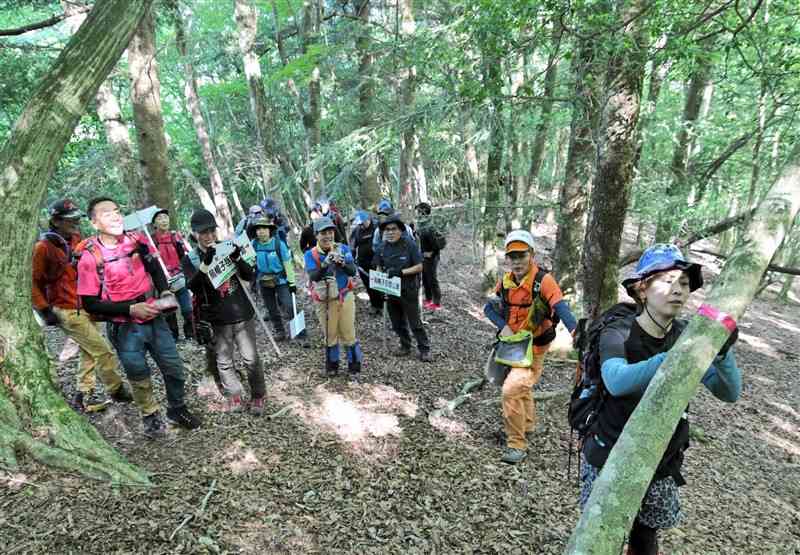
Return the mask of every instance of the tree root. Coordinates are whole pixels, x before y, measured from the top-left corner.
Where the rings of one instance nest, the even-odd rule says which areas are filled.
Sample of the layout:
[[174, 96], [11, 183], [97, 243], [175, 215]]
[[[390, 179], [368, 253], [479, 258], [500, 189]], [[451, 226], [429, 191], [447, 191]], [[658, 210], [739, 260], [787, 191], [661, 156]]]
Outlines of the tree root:
[[463, 385], [458, 396], [451, 400], [442, 408], [432, 411], [429, 415], [429, 417], [437, 418], [445, 415], [446, 414], [452, 414], [456, 408], [468, 400], [471, 395], [471, 392], [483, 386], [485, 382], [485, 378], [482, 377], [475, 380], [467, 382]]
[[[539, 402], [554, 400], [562, 398], [568, 398], [571, 393], [571, 389], [560, 389], [554, 391], [534, 392], [534, 401]], [[499, 396], [481, 401], [481, 404], [500, 404], [503, 399]]]

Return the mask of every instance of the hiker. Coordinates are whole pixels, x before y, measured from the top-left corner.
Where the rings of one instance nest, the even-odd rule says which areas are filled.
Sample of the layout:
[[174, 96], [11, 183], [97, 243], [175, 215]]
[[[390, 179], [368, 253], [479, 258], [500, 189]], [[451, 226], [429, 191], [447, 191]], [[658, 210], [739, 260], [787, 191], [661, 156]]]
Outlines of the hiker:
[[145, 436], [151, 438], [163, 437], [165, 430], [153, 392], [150, 368], [146, 359], [146, 353], [150, 354], [162, 373], [168, 406], [166, 414], [168, 420], [186, 429], [194, 429], [200, 427], [200, 420], [186, 408], [184, 391], [185, 373], [182, 360], [177, 351], [174, 339], [162, 313], [162, 306], [178, 309], [177, 299], [168, 289], [166, 277], [156, 259], [157, 252], [140, 233], [124, 233], [123, 218], [117, 203], [109, 197], [100, 197], [90, 200], [87, 212], [98, 235], [83, 241], [78, 267], [78, 293], [82, 306], [91, 314], [110, 320], [109, 334], [132, 389], [133, 398], [143, 418]]
[[198, 343], [205, 345], [207, 368], [225, 397], [224, 412], [240, 412], [244, 409], [243, 388], [235, 367], [234, 347], [237, 348], [246, 368], [251, 397], [249, 409], [254, 416], [262, 416], [264, 409], [265, 382], [256, 342], [255, 309], [245, 293], [243, 281], [253, 280], [254, 269], [242, 259], [237, 244], [229, 256], [235, 265], [235, 272], [215, 289], [209, 274], [209, 269], [214, 262], [217, 247], [217, 223], [213, 214], [204, 209], [198, 209], [192, 214], [190, 222], [192, 233], [197, 241], [197, 247], [182, 259], [182, 264], [188, 285], [194, 296]]
[[[255, 220], [264, 216], [264, 209], [259, 204], [250, 206], [248, 213], [243, 219], [239, 221], [235, 228], [234, 233], [236, 236], [247, 231], [250, 223]], [[251, 241], [254, 237], [247, 236]]]
[[[161, 209], [154, 214], [151, 222], [154, 229], [153, 238], [160, 256], [166, 267], [169, 274], [167, 278], [177, 280], [184, 285], [174, 292], [178, 301], [183, 319], [183, 326], [184, 338], [188, 340], [193, 338], [192, 305], [191, 295], [185, 285], [185, 280], [182, 275], [181, 260], [188, 250], [186, 243], [180, 232], [170, 230], [170, 218], [168, 209]], [[176, 311], [165, 316], [175, 341], [179, 341], [179, 328]]]
[[369, 270], [374, 269], [373, 263], [374, 253], [372, 246], [372, 240], [374, 231], [377, 226], [367, 211], [359, 210], [354, 217], [353, 224], [354, 228], [350, 236], [350, 243], [351, 249], [354, 253], [357, 269], [369, 297], [372, 315], [381, 315], [383, 308], [383, 293], [370, 288]]
[[288, 245], [287, 239], [288, 235], [289, 227], [285, 217], [281, 212], [277, 202], [268, 196], [259, 203], [263, 210], [263, 216], [271, 217], [275, 223], [278, 235], [282, 241]]
[[[379, 201], [376, 211], [378, 225], [373, 234], [373, 240], [372, 242], [373, 250], [377, 255], [385, 238], [380, 229], [380, 224], [396, 212], [391, 202], [388, 199], [384, 198]], [[402, 228], [402, 238], [414, 243], [416, 243], [413, 230], [410, 226], [404, 224]]]
[[542, 374], [545, 354], [556, 335], [555, 327], [560, 319], [571, 333], [575, 331], [576, 322], [558, 284], [550, 273], [540, 268], [534, 260], [535, 247], [532, 235], [526, 230], [513, 230], [505, 238], [505, 254], [511, 270], [505, 273], [495, 287], [496, 297], [485, 304], [484, 313], [497, 328], [499, 337], [510, 337], [523, 331], [521, 341], [530, 341], [532, 357], [528, 365], [511, 366], [502, 386], [502, 407], [506, 448], [500, 460], [512, 465], [521, 462], [527, 455], [528, 440], [526, 436], [535, 429], [536, 414], [532, 388], [539, 380]]
[[423, 306], [430, 310], [441, 310], [441, 292], [437, 273], [441, 250], [445, 247], [446, 241], [445, 237], [433, 224], [431, 217], [431, 205], [425, 202], [421, 202], [415, 207], [418, 223], [416, 231], [423, 257], [423, 267], [422, 278], [424, 294]]
[[65, 199], [53, 203], [49, 208], [49, 231], [43, 233], [34, 246], [32, 262], [32, 304], [47, 325], [60, 327], [66, 336], [74, 340], [79, 346], [80, 358], [77, 376], [77, 391], [73, 399], [73, 406], [84, 412], [93, 412], [105, 409], [110, 401], [96, 388], [96, 378], [100, 378], [107, 394], [114, 402], [127, 403], [133, 400], [130, 391], [119, 374], [119, 362], [111, 346], [84, 309], [79, 311], [77, 292], [77, 270], [72, 256], [81, 240], [79, 229], [79, 220], [83, 215], [71, 200]]
[[334, 201], [325, 196], [322, 196], [315, 201], [314, 208], [321, 216], [330, 218], [336, 227], [336, 242], [343, 242], [347, 239], [346, 225]]
[[[292, 311], [293, 305], [292, 296], [296, 294], [296, 281], [292, 255], [288, 246], [278, 235], [278, 228], [275, 220], [268, 216], [253, 221], [250, 225], [256, 238], [251, 242], [256, 253], [256, 281], [259, 285], [261, 293], [276, 335], [277, 341], [286, 340], [287, 336], [284, 321], [284, 317], [288, 322], [294, 315]], [[305, 330], [298, 337], [305, 337]]]
[[336, 227], [329, 217], [321, 217], [314, 222], [317, 239], [317, 245], [304, 254], [305, 270], [310, 279], [309, 294], [316, 304], [318, 318], [324, 330], [326, 351], [324, 376], [329, 377], [335, 376], [339, 371], [340, 343], [345, 347], [348, 364], [348, 374], [353, 381], [359, 381], [363, 357], [360, 345], [356, 338], [355, 327], [355, 303], [353, 291], [356, 268], [352, 253], [348, 246], [334, 241]]
[[[593, 484], [626, 423], [642, 398], [650, 381], [688, 323], [678, 318], [691, 293], [703, 286], [701, 266], [687, 261], [676, 246], [669, 244], [656, 244], [642, 254], [632, 275], [621, 283], [637, 304], [637, 315], [614, 321], [600, 332], [599, 348], [602, 382], [608, 393], [584, 442], [581, 469], [581, 507], [588, 500]], [[681, 518], [678, 488], [686, 483], [680, 473], [685, 451], [689, 443], [689, 425], [685, 412], [667, 447], [645, 496], [629, 536], [628, 555], [655, 555], [658, 551], [658, 530], [674, 527]], [[701, 382], [713, 395], [722, 401], [733, 402], [738, 399], [741, 389], [741, 376], [731, 347], [739, 335], [735, 330], [713, 361]]]
[[415, 242], [404, 237], [402, 233], [405, 224], [397, 212], [382, 221], [379, 228], [381, 235], [385, 238], [375, 256], [374, 265], [387, 274], [389, 278], [401, 277], [401, 297], [387, 296], [385, 300], [393, 329], [400, 339], [400, 348], [393, 354], [398, 357], [408, 356], [411, 352], [411, 332], [413, 334], [417, 344], [419, 359], [424, 362], [431, 362], [430, 341], [421, 321], [418, 296], [419, 288], [418, 274], [422, 272], [422, 256]]

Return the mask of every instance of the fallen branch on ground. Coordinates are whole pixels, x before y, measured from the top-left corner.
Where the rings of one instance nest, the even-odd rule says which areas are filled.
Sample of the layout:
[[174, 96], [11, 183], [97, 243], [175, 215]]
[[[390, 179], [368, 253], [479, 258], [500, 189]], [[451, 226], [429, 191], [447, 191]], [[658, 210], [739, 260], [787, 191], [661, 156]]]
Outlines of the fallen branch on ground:
[[193, 518], [199, 518], [205, 512], [208, 502], [216, 487], [217, 479], [214, 479], [211, 484], [208, 491], [204, 497], [198, 510], [198, 511], [193, 514], [187, 515], [184, 519], [172, 533], [169, 538], [170, 542], [179, 531]]
[[435, 418], [441, 417], [447, 414], [452, 414], [455, 409], [466, 401], [471, 396], [471, 392], [482, 386], [485, 382], [485, 378], [481, 377], [472, 381], [466, 382], [462, 387], [458, 396], [448, 402], [445, 406], [430, 413], [429, 416]]
[[267, 419], [274, 419], [279, 417], [282, 416], [290, 411], [292, 407], [291, 405], [287, 405], [287, 406], [280, 410], [272, 414], [267, 416]]
[[[534, 400], [543, 402], [561, 398], [568, 398], [572, 390], [568, 389], [559, 389], [559, 390], [539, 392], [534, 391]], [[500, 404], [502, 399], [500, 395], [480, 402], [483, 404]]]

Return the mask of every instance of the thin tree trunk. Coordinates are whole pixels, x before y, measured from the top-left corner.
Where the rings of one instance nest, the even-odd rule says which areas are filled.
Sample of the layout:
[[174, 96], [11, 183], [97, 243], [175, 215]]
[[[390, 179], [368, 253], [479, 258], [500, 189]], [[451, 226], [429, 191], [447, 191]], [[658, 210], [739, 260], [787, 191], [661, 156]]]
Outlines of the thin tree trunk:
[[504, 129], [503, 104], [500, 97], [501, 91], [501, 81], [499, 60], [487, 57], [484, 61], [484, 81], [489, 92], [491, 104], [489, 147], [484, 192], [484, 199], [483, 216], [481, 224], [483, 249], [483, 258], [482, 271], [486, 283], [494, 282], [497, 272], [497, 263], [495, 249], [499, 208], [499, 196], [502, 178], [502, 167], [504, 143]]
[[[400, 202], [401, 209], [409, 216], [415, 203], [416, 186], [415, 181], [415, 160], [417, 156], [418, 140], [416, 135], [415, 118], [412, 114], [414, 108], [416, 85], [416, 68], [411, 61], [406, 61], [407, 67], [403, 70], [401, 78], [401, 108], [406, 117], [400, 143], [399, 168]], [[399, 6], [401, 20], [400, 35], [405, 45], [413, 39], [416, 27], [413, 12], [413, 0], [399, 0]]]
[[710, 74], [712, 66], [708, 51], [704, 50], [695, 57], [695, 67], [692, 73], [687, 87], [681, 124], [675, 137], [674, 146], [670, 167], [672, 178], [666, 193], [669, 208], [659, 211], [660, 216], [656, 231], [656, 242], [666, 242], [679, 231], [682, 220], [682, 213], [681, 206], [685, 206], [688, 192], [688, 164], [690, 147], [694, 139], [695, 129], [700, 112], [704, 91], [710, 79]]
[[575, 79], [575, 103], [573, 107], [568, 150], [564, 176], [559, 192], [559, 214], [555, 248], [553, 255], [555, 274], [563, 291], [569, 294], [578, 293], [577, 273], [585, 227], [586, 206], [595, 157], [595, 150], [592, 139], [592, 134], [599, 120], [598, 91], [598, 82], [601, 78], [596, 63], [596, 45], [588, 40], [580, 40], [573, 64]]
[[129, 483], [148, 484], [148, 479], [105, 442], [96, 429], [67, 405], [52, 383], [50, 364], [40, 330], [33, 320], [30, 305], [30, 283], [31, 245], [35, 240], [37, 211], [57, 164], [81, 117], [125, 49], [140, 21], [151, 5], [151, 1], [97, 0], [85, 22], [72, 37], [27, 104], [0, 152], [0, 201], [4, 209], [0, 212], [0, 240], [6, 249], [0, 260], [0, 368], [0, 465], [11, 470], [18, 467], [16, 452], [26, 452], [38, 462], [78, 473], [90, 478]]
[[[308, 87], [309, 105], [303, 121], [308, 139], [310, 155], [315, 158], [319, 158], [320, 154], [319, 150], [321, 145], [321, 90], [320, 67], [316, 63], [312, 69]], [[304, 17], [302, 39], [302, 54], [308, 54], [316, 45], [319, 40], [322, 8], [320, 0], [306, 0], [304, 7]], [[317, 159], [307, 170], [309, 174], [309, 187], [311, 191], [317, 190], [324, 194], [326, 190], [322, 160]]]
[[221, 176], [214, 157], [206, 124], [200, 106], [200, 102], [197, 90], [195, 71], [189, 55], [186, 37], [183, 24], [183, 18], [190, 22], [191, 12], [186, 11], [182, 14], [175, 8], [175, 21], [176, 41], [179, 53], [183, 59], [185, 84], [184, 89], [185, 98], [191, 115], [196, 136], [208, 174], [214, 201], [217, 224], [224, 237], [229, 237], [233, 234], [234, 226], [228, 201]]
[[467, 198], [472, 198], [472, 192], [480, 182], [480, 168], [477, 151], [473, 140], [474, 134], [474, 124], [470, 115], [466, 109], [461, 109], [459, 113], [459, 119], [461, 126], [461, 131], [462, 141], [464, 145], [464, 163], [465, 170], [460, 171], [467, 186]]
[[212, 198], [209, 193], [188, 169], [184, 168], [182, 172], [185, 180], [196, 194], [203, 208], [216, 215], [216, 207]]
[[645, 60], [645, 51], [641, 17], [631, 17], [642, 10], [642, 0], [620, 1], [620, 17], [622, 21], [631, 20], [624, 32], [625, 46], [618, 46], [610, 56], [606, 81], [609, 94], [604, 110], [600, 153], [592, 186], [590, 215], [584, 242], [581, 272], [584, 314], [588, 318], [596, 318], [603, 309], [616, 302], [618, 287], [618, 263], [623, 227], [628, 205], [636, 148], [636, 133]]
[[155, 24], [152, 9], [141, 22], [128, 48], [128, 60], [131, 79], [131, 97], [139, 151], [139, 161], [148, 203], [167, 209], [174, 209], [174, 191], [169, 172], [169, 164], [161, 103], [161, 95], [155, 44]]
[[[725, 326], [709, 318], [695, 315], [658, 370], [611, 452], [598, 479], [594, 482], [591, 495], [570, 540], [567, 550], [569, 554], [616, 553], [630, 528], [657, 466], [678, 423], [710, 363], [730, 333]], [[756, 212], [745, 233], [745, 238], [723, 267], [721, 273], [704, 302], [738, 320], [742, 317], [758, 289], [766, 268], [800, 210], [800, 148], [793, 153], [788, 165]]]
[[[361, 21], [356, 46], [359, 56], [359, 104], [362, 128], [367, 132], [374, 124], [374, 105], [375, 85], [373, 71], [374, 55], [371, 50], [370, 13], [370, 0], [362, 0], [360, 4], [356, 3], [357, 14]], [[366, 144], [367, 151], [362, 156], [360, 194], [361, 200], [364, 206], [374, 206], [380, 198], [379, 167], [378, 154], [372, 150], [372, 145]]]

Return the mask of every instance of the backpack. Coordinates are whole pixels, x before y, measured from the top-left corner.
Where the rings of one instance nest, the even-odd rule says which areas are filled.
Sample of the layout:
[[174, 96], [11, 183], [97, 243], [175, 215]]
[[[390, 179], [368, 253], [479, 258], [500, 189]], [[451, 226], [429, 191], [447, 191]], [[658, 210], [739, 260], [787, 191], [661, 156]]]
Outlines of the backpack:
[[556, 335], [556, 328], [561, 319], [557, 313], [553, 311], [548, 302], [540, 293], [542, 280], [550, 271], [545, 268], [539, 267], [534, 279], [531, 296], [533, 302], [524, 304], [514, 304], [509, 301], [507, 290], [503, 287], [501, 282], [501, 296], [505, 306], [516, 306], [526, 308], [530, 308], [539, 299], [547, 309], [548, 317], [552, 323], [551, 328], [539, 336], [533, 338], [533, 345], [540, 346], [547, 345], [555, 339]]
[[436, 250], [440, 251], [444, 249], [447, 245], [447, 241], [446, 236], [442, 232], [438, 230], [434, 230], [432, 236], [433, 240], [433, 244]]
[[[320, 285], [325, 285], [317, 291], [317, 286], [314, 281], [309, 280], [308, 287], [309, 296], [316, 302], [325, 302], [337, 298], [341, 301], [347, 292], [355, 288], [355, 284], [353, 278], [349, 277], [347, 284], [343, 291], [339, 290], [334, 271], [334, 276], [333, 280], [324, 279]], [[319, 268], [321, 268], [321, 259], [318, 246], [314, 246], [311, 250], [312, 257]], [[341, 245], [334, 243], [333, 250], [339, 249]]]
[[587, 326], [587, 319], [581, 319], [576, 334], [576, 343], [579, 359], [576, 369], [575, 381], [568, 406], [568, 420], [572, 431], [576, 432], [581, 441], [591, 429], [607, 397], [607, 391], [602, 381], [599, 348], [599, 341], [602, 331], [611, 324], [620, 320], [626, 320], [628, 325], [632, 324], [633, 320], [637, 313], [637, 306], [632, 303], [618, 303], [607, 310]]

